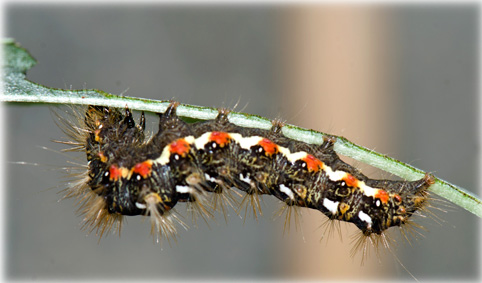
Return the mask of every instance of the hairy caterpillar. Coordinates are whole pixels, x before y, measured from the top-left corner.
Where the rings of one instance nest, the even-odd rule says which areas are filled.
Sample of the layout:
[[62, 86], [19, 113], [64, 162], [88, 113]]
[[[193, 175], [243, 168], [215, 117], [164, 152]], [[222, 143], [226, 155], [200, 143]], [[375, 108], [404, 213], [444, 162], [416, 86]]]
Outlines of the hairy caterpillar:
[[[149, 215], [152, 225], [152, 231], [160, 236], [176, 236], [174, 221], [185, 224], [171, 212], [178, 202], [187, 202], [205, 218], [212, 216], [211, 208], [232, 203], [232, 190], [236, 188], [246, 194], [244, 201], [249, 201], [255, 215], [260, 211], [259, 196], [266, 194], [276, 197], [289, 207], [305, 207], [320, 211], [332, 220], [351, 222], [361, 230], [362, 236], [356, 247], [366, 250], [366, 244], [373, 241], [373, 237], [380, 236], [385, 245], [384, 232], [391, 227], [409, 224], [411, 215], [426, 208], [428, 197], [427, 189], [434, 182], [429, 174], [417, 181], [395, 181], [370, 179], [340, 159], [333, 149], [334, 137], [327, 137], [320, 146], [292, 140], [283, 136], [281, 132], [283, 124], [275, 119], [271, 130], [265, 130], [239, 127], [229, 122], [227, 109], [220, 109], [217, 118], [213, 120], [187, 124], [176, 115], [177, 102], [172, 102], [165, 113], [160, 114], [159, 131], [147, 140], [144, 133], [146, 120], [142, 113], [137, 125], [129, 109], [121, 110], [90, 105], [80, 127], [67, 123], [63, 130], [74, 140], [65, 143], [73, 146], [72, 150], [86, 151], [88, 165], [88, 171], [81, 180], [69, 189], [66, 196], [80, 197], [85, 228], [102, 236], [105, 232], [114, 228], [120, 231], [123, 217], [131, 215]], [[212, 205], [207, 199], [209, 195], [214, 195], [216, 200]]]

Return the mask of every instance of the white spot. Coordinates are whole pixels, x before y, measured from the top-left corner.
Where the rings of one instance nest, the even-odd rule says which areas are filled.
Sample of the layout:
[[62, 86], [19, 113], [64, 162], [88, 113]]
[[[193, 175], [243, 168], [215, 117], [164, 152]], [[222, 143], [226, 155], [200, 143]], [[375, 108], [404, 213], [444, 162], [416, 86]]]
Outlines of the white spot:
[[177, 186], [176, 187], [176, 191], [179, 193], [190, 193], [192, 190], [192, 188], [188, 186], [183, 186], [179, 185]]
[[136, 202], [135, 204], [137, 208], [141, 209], [145, 209], [147, 207], [145, 206], [147, 205], [143, 204]]
[[140, 175], [137, 175], [136, 179], [139, 181], [142, 179]]
[[279, 187], [281, 192], [285, 194], [292, 200], [294, 200], [294, 195], [292, 191], [287, 187], [283, 184], [282, 183]]
[[174, 157], [175, 160], [179, 160], [180, 158], [179, 154], [175, 154]]
[[104, 175], [104, 176], [108, 177], [106, 176], [109, 176], [109, 172], [107, 170]]
[[370, 225], [372, 224], [372, 220], [367, 214], [362, 211], [361, 210], [358, 214], [359, 219], [369, 224]]
[[240, 180], [251, 185], [251, 179], [249, 178], [249, 174], [245, 177], [244, 178], [242, 174], [239, 174]]
[[376, 204], [377, 207], [380, 207], [381, 203], [380, 200], [377, 199], [375, 204]]
[[335, 202], [328, 199], [329, 198], [324, 198], [323, 202], [323, 206], [329, 210], [332, 214], [336, 214], [338, 208], [339, 202]]

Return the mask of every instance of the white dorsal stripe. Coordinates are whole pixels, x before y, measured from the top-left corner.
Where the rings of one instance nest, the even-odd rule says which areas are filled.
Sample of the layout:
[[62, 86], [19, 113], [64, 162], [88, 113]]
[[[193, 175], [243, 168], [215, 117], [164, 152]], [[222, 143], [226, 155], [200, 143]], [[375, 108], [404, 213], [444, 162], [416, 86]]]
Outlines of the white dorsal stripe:
[[[259, 136], [244, 137], [238, 133], [227, 133], [231, 138], [240, 145], [241, 148], [249, 150], [253, 146], [258, 145], [263, 138]], [[188, 143], [192, 145], [197, 149], [203, 149], [206, 144], [210, 141], [210, 136], [213, 132], [207, 132], [196, 138], [193, 136], [187, 136], [183, 139]], [[303, 151], [291, 153], [289, 149], [278, 145], [279, 152], [285, 156], [289, 162], [293, 164], [298, 160], [302, 160], [308, 156], [308, 153]], [[343, 180], [347, 176], [347, 172], [339, 170], [334, 171], [328, 166], [324, 166], [324, 170], [329, 179], [334, 182]], [[163, 149], [161, 155], [153, 162], [162, 165], [168, 164], [170, 160], [170, 150], [168, 145]], [[379, 190], [368, 186], [362, 181], [358, 180], [358, 186], [363, 193], [367, 196], [373, 197], [377, 194]], [[240, 175], [240, 179], [245, 182], [251, 184], [251, 179], [248, 177], [244, 178]], [[287, 191], [291, 191], [286, 187]], [[286, 194], [292, 198], [287, 192]]]
[[237, 141], [241, 147], [241, 148], [249, 150], [252, 146], [258, 145], [259, 143], [263, 138], [258, 136], [253, 136], [249, 137], [244, 137], [240, 140]]
[[[335, 171], [332, 170], [329, 166], [325, 166], [325, 168], [324, 169], [328, 177], [331, 181], [340, 181], [344, 179], [347, 175], [348, 173], [339, 170]], [[378, 192], [380, 190], [368, 186], [362, 181], [358, 180], [357, 185], [366, 196], [374, 197]]]
[[194, 144], [196, 139], [195, 140], [194, 136], [186, 136], [185, 138], [184, 136], [184, 140], [191, 145], [192, 145]]
[[207, 132], [200, 136], [195, 140], [194, 144], [197, 149], [203, 149], [210, 140], [210, 137], [212, 132]]
[[161, 165], [165, 165], [169, 163], [170, 159], [170, 152], [169, 145], [168, 145], [164, 147], [161, 154], [158, 158], [154, 160], [154, 163], [158, 163]]
[[381, 189], [377, 189], [367, 186], [363, 181], [359, 181], [358, 184], [359, 187], [366, 196], [375, 197], [378, 193], [380, 190]]
[[[161, 165], [165, 165], [169, 163], [170, 159], [171, 152], [170, 151], [170, 144], [168, 144], [168, 145], [164, 147], [161, 154], [157, 159], [153, 160], [153, 163], [157, 163]], [[193, 137], [195, 136], [187, 136], [182, 139], [192, 146], [195, 142], [197, 140]]]
[[298, 160], [303, 159], [308, 155], [306, 152], [301, 151], [299, 152], [291, 153], [287, 155], [286, 154], [286, 158], [292, 163], [294, 163]]

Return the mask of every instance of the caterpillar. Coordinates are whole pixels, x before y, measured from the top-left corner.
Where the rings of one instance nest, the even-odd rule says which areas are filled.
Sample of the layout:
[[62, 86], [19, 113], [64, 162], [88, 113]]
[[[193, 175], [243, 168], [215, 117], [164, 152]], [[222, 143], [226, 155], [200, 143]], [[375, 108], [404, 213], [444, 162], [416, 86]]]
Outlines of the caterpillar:
[[[361, 240], [356, 245], [360, 247], [380, 236], [384, 239], [385, 231], [391, 227], [401, 227], [411, 224], [410, 217], [428, 206], [428, 189], [433, 182], [433, 177], [429, 174], [417, 181], [398, 181], [370, 179], [354, 167], [341, 160], [333, 148], [336, 137], [326, 136], [322, 144], [310, 144], [290, 139], [282, 135], [283, 123], [275, 119], [270, 130], [240, 127], [228, 121], [229, 110], [222, 108], [215, 119], [187, 124], [175, 113], [179, 102], [171, 102], [167, 110], [159, 115], [160, 120], [158, 132], [147, 138], [145, 133], [146, 119], [142, 111], [139, 123], [135, 122], [131, 111], [99, 106], [88, 106], [80, 125], [65, 123], [64, 131], [72, 140], [61, 142], [73, 146], [69, 150], [85, 152], [88, 168], [77, 181], [67, 189], [66, 197], [77, 197], [80, 202], [80, 210], [84, 216], [83, 227], [90, 232], [95, 231], [101, 237], [109, 230], [120, 231], [124, 216], [145, 215], [151, 219], [151, 233], [156, 234], [159, 239], [165, 236], [168, 240], [176, 235], [176, 223], [186, 226], [173, 212], [177, 203], [186, 202], [205, 219], [211, 217], [213, 209], [234, 205], [233, 194], [241, 190], [245, 195], [243, 202], [246, 206], [251, 205], [255, 216], [261, 212], [259, 200], [260, 195], [272, 195], [289, 208], [303, 207], [319, 211], [332, 220], [351, 222], [361, 231]], [[210, 203], [209, 196], [214, 196], [214, 202]]]

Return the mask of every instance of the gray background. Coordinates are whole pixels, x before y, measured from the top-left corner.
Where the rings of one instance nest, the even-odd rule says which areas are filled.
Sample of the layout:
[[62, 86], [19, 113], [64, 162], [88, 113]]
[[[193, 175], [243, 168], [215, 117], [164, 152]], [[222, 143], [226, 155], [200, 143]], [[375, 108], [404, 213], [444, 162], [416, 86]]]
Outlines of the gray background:
[[[40, 63], [28, 73], [28, 79], [51, 87], [66, 88], [97, 88], [109, 92], [156, 99], [175, 98], [184, 103], [215, 107], [240, 105], [244, 112], [274, 118], [283, 114], [276, 64], [279, 9], [274, 7], [162, 6], [43, 6], [9, 5], [6, 9], [6, 35], [14, 38], [30, 51]], [[227, 226], [220, 217], [208, 227], [203, 223], [187, 231], [181, 231], [177, 245], [153, 246], [148, 221], [142, 222], [139, 217], [129, 218], [120, 238], [111, 236], [101, 240], [80, 230], [80, 218], [74, 213], [74, 200], [59, 201], [62, 173], [57, 169], [71, 157], [40, 148], [45, 146], [56, 151], [64, 148], [50, 141], [64, 136], [53, 122], [49, 107], [42, 105], [7, 104], [7, 157], [10, 162], [23, 161], [42, 164], [38, 166], [7, 164], [7, 275], [12, 278], [27, 279], [67, 278], [158, 279], [284, 278], [292, 260], [283, 248], [301, 235], [282, 236], [282, 220], [273, 221], [270, 216], [276, 209], [278, 203], [265, 196], [264, 216], [257, 222], [250, 218], [245, 222], [231, 213]], [[393, 24], [392, 38], [397, 38], [398, 50], [394, 51], [400, 76], [397, 83], [401, 111], [406, 114], [399, 123], [400, 148], [391, 155], [481, 195], [477, 185], [479, 149], [477, 116], [478, 94], [478, 6], [402, 6], [391, 6], [387, 11]], [[411, 246], [404, 243], [397, 253], [404, 265], [419, 279], [474, 279], [480, 276], [478, 218], [456, 207], [441, 215], [445, 222], [439, 225], [430, 220], [423, 222], [429, 231]], [[409, 278], [407, 273], [400, 269], [392, 278]], [[149, 116], [148, 126], [156, 128], [158, 119]]]

